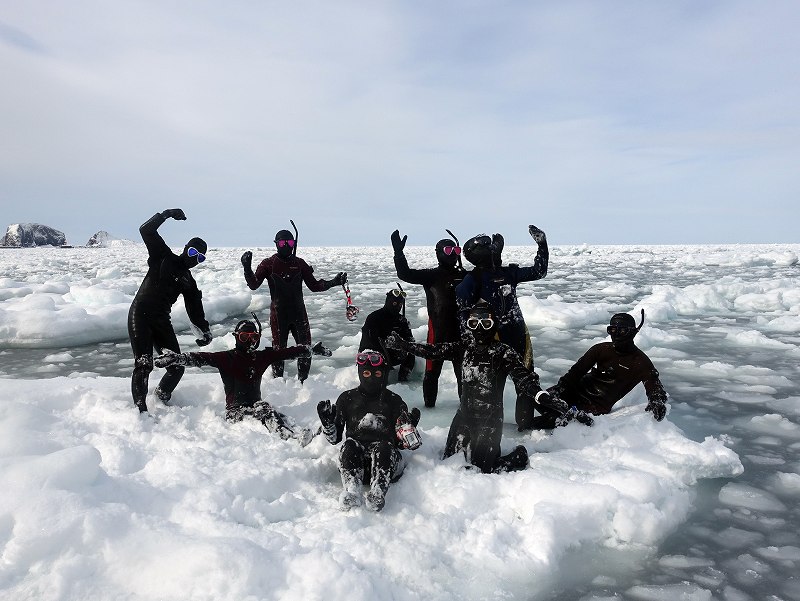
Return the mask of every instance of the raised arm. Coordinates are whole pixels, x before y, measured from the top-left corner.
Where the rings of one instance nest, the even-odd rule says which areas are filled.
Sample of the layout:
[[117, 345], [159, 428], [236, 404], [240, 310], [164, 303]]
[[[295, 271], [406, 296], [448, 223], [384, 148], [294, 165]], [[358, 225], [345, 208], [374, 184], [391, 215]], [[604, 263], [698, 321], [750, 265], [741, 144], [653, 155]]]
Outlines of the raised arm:
[[185, 220], [186, 216], [181, 209], [168, 209], [154, 215], [139, 227], [139, 232], [148, 250], [149, 256], [162, 256], [170, 252], [169, 248], [158, 232], [158, 228], [170, 217], [176, 220]]
[[403, 251], [407, 240], [407, 236], [400, 237], [399, 230], [395, 230], [391, 235], [391, 241], [394, 252], [394, 261], [398, 278], [403, 281], [413, 284], [426, 285], [430, 285], [435, 278], [435, 270], [431, 269], [411, 269], [405, 256]]
[[532, 266], [526, 267], [517, 267], [517, 282], [533, 281], [544, 278], [547, 274], [549, 262], [549, 250], [545, 233], [534, 225], [529, 225], [529, 231], [530, 235], [538, 245], [538, 250]]

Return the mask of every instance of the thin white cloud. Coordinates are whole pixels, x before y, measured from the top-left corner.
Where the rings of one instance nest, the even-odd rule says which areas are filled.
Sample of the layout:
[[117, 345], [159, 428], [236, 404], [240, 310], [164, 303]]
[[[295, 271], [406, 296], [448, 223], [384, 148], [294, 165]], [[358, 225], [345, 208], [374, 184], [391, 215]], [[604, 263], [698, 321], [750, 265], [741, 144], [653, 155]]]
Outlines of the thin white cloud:
[[[421, 241], [436, 240], [445, 226], [462, 232], [503, 231], [511, 243], [526, 242], [526, 223], [538, 223], [555, 242], [696, 242], [792, 240], [797, 219], [798, 95], [800, 43], [793, 31], [800, 9], [795, 2], [775, 2], [755, 10], [750, 2], [671, 3], [365, 2], [231, 3], [83, 2], [19, 4], [7, 9], [0, 31], [0, 66], [7, 82], [0, 102], [0, 196], [4, 221], [42, 221], [67, 232], [72, 242], [81, 243], [99, 228], [129, 238], [154, 210], [183, 205], [197, 230], [217, 245], [256, 244], [302, 214], [306, 241], [323, 244], [384, 243], [397, 226]], [[243, 216], [259, 215], [267, 234], [242, 226]], [[366, 212], [376, 227], [357, 228], [352, 212]], [[637, 227], [619, 227], [626, 215], [637, 215]]]

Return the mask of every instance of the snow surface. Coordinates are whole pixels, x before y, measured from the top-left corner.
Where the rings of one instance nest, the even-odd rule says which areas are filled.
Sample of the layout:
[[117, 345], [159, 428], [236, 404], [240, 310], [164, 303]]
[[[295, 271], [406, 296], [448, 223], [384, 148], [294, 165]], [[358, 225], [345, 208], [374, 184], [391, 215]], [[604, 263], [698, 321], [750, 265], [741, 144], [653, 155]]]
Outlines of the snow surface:
[[[188, 369], [168, 408], [149, 396], [150, 415], [139, 415], [131, 404], [129, 375], [132, 364], [125, 326], [128, 308], [146, 269], [144, 247], [102, 249], [19, 249], [0, 252], [0, 358], [0, 591], [3, 599], [550, 599], [736, 600], [758, 598], [765, 585], [777, 598], [800, 599], [796, 580], [779, 576], [800, 562], [796, 506], [800, 491], [800, 396], [792, 373], [800, 348], [800, 287], [795, 273], [798, 247], [575, 247], [554, 249], [547, 279], [519, 287], [520, 303], [534, 340], [537, 368], [545, 384], [552, 384], [591, 344], [605, 339], [605, 326], [612, 312], [647, 310], [647, 321], [636, 342], [652, 357], [672, 398], [668, 419], [658, 424], [643, 409], [646, 398], [640, 386], [591, 429], [574, 424], [553, 433], [517, 433], [513, 423], [513, 386], [507, 385], [503, 451], [523, 443], [531, 454], [530, 469], [513, 474], [485, 475], [465, 470], [463, 457], [439, 458], [457, 401], [452, 370], [444, 368], [436, 410], [422, 409], [422, 448], [409, 454], [405, 476], [390, 488], [384, 512], [338, 511], [337, 449], [319, 436], [305, 448], [270, 434], [257, 422], [226, 423], [221, 380], [215, 370]], [[285, 380], [263, 380], [263, 397], [302, 424], [317, 425], [315, 404], [358, 384], [353, 361], [363, 318], [395, 283], [390, 248], [301, 249], [320, 278], [347, 269], [355, 303], [363, 307], [357, 323], [346, 322], [342, 290], [306, 295], [313, 336], [333, 349], [332, 358], [315, 358], [310, 378], [300, 386], [289, 363]], [[266, 289], [251, 293], [241, 278], [240, 249], [210, 249], [208, 261], [194, 270], [215, 337], [209, 350], [230, 348], [232, 325], [253, 309], [264, 317]], [[419, 286], [408, 287], [408, 315], [417, 341], [426, 338], [424, 296]], [[410, 383], [390, 386], [412, 406], [421, 407], [421, 360]], [[184, 350], [196, 349], [180, 300], [172, 315]], [[431, 249], [409, 248], [411, 266], [432, 265]], [[524, 263], [531, 249], [509, 248], [505, 260]], [[698, 494], [713, 507], [696, 522]], [[692, 546], [659, 554], [692, 536]], [[747, 479], [740, 456], [758, 476]], [[162, 372], [153, 372], [151, 393]]]

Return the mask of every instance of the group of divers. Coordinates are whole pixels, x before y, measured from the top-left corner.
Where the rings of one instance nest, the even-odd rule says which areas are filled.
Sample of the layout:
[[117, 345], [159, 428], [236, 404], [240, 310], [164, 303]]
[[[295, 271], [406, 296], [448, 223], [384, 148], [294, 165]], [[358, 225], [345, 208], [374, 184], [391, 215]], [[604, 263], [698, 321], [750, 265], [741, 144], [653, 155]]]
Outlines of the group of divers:
[[[154, 392], [157, 398], [167, 404], [186, 367], [214, 366], [222, 377], [226, 398], [226, 419], [235, 422], [252, 416], [284, 439], [295, 438], [304, 446], [320, 431], [331, 444], [342, 443], [338, 459], [343, 488], [339, 501], [343, 511], [362, 504], [380, 512], [388, 487], [402, 475], [405, 462], [400, 450], [419, 448], [420, 409], [410, 409], [400, 396], [387, 388], [388, 374], [397, 366], [397, 381], [407, 381], [418, 356], [426, 359], [422, 389], [425, 408], [435, 407], [443, 361], [452, 362], [461, 401], [449, 428], [443, 458], [462, 452], [470, 464], [485, 474], [525, 469], [529, 461], [524, 445], [503, 456], [500, 450], [503, 421], [503, 389], [509, 375], [517, 392], [515, 418], [519, 430], [550, 429], [575, 421], [590, 427], [594, 416], [610, 413], [613, 405], [642, 382], [648, 399], [646, 409], [659, 422], [667, 415], [667, 395], [648, 356], [633, 343], [642, 325], [627, 313], [614, 314], [607, 329], [611, 341], [593, 345], [551, 388], [543, 390], [533, 368], [531, 341], [516, 296], [517, 284], [546, 277], [549, 253], [545, 232], [531, 224], [528, 231], [539, 248], [531, 266], [502, 263], [503, 237], [499, 234], [474, 236], [463, 244], [463, 257], [475, 267], [470, 272], [462, 267], [462, 249], [456, 238], [440, 240], [435, 247], [438, 266], [424, 269], [410, 268], [403, 250], [407, 239], [396, 230], [390, 234], [398, 280], [424, 287], [429, 318], [427, 343], [415, 343], [405, 313], [405, 293], [399, 285], [387, 292], [384, 306], [366, 316], [356, 360], [360, 386], [342, 392], [334, 404], [325, 399], [317, 404], [321, 428], [300, 428], [261, 397], [261, 377], [270, 366], [274, 377], [283, 377], [284, 360], [296, 359], [299, 381], [307, 379], [313, 354], [329, 356], [332, 352], [319, 342], [312, 346], [310, 326], [303, 299], [303, 282], [314, 293], [342, 285], [348, 297], [348, 319], [354, 320], [357, 309], [351, 305], [346, 273], [340, 272], [330, 280], [316, 279], [312, 267], [297, 255], [297, 231], [279, 230], [275, 237], [276, 252], [252, 269], [252, 251], [241, 256], [247, 287], [256, 291], [266, 279], [271, 297], [269, 321], [273, 346], [261, 348], [261, 325], [255, 313], [238, 323], [233, 332], [236, 347], [226, 351], [181, 353], [170, 319], [171, 307], [182, 294], [190, 321], [202, 333], [195, 343], [205, 347], [213, 338], [205, 318], [201, 292], [189, 270], [205, 261], [208, 246], [202, 238], [191, 238], [179, 256], [172, 252], [157, 230], [167, 219], [186, 220], [182, 209], [169, 209], [155, 214], [139, 228], [148, 252], [148, 270], [129, 310], [128, 329], [135, 359], [131, 395], [140, 412], [147, 412], [148, 376], [155, 366], [166, 370]], [[287, 346], [290, 332], [296, 346]]]

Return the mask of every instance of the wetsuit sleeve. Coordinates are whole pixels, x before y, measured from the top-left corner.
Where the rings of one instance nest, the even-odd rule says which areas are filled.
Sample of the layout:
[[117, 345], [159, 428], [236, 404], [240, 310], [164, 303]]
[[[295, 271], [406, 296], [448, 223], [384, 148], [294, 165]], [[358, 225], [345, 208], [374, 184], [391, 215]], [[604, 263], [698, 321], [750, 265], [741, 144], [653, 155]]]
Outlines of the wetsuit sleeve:
[[262, 260], [256, 269], [255, 273], [248, 269], [245, 269], [245, 279], [249, 288], [252, 290], [258, 289], [266, 278], [270, 276], [272, 272], [272, 264], [269, 257], [266, 259]]
[[645, 389], [648, 400], [652, 403], [659, 404], [664, 404], [668, 401], [668, 396], [660, 380], [659, 373], [651, 363], [645, 376], [642, 381]]
[[334, 420], [334, 430], [330, 436], [326, 435], [326, 437], [331, 444], [338, 444], [342, 439], [347, 417], [349, 396], [347, 392], [343, 392], [338, 398], [335, 404], [336, 412]]
[[546, 239], [539, 244], [537, 253], [535, 257], [533, 265], [529, 267], [517, 267], [516, 280], [520, 282], [532, 281], [544, 278], [547, 274], [549, 262], [549, 250]]
[[510, 347], [507, 347], [501, 356], [502, 363], [502, 367], [509, 375], [516, 386], [522, 389], [531, 396], [533, 396], [542, 389], [539, 383], [539, 376], [533, 370], [526, 367], [518, 353]]
[[403, 281], [408, 283], [429, 286], [434, 282], [436, 274], [434, 269], [410, 269], [407, 259], [402, 252], [394, 255], [394, 261], [398, 278]]
[[417, 343], [409, 343], [403, 346], [403, 350], [409, 352], [413, 355], [432, 360], [442, 360], [453, 361], [459, 359], [462, 355], [464, 351], [464, 346], [462, 342], [444, 342], [435, 344]]
[[600, 345], [594, 345], [558, 380], [557, 387], [561, 390], [571, 388], [578, 384], [581, 378], [596, 364], [600, 349]]
[[403, 318], [397, 330], [399, 335], [403, 338], [413, 343], [413, 335], [411, 330], [409, 321], [407, 319]]
[[334, 286], [333, 280], [317, 280], [313, 274], [313, 268], [302, 259], [298, 258], [296, 260], [301, 263], [301, 270], [302, 278], [309, 290], [316, 292], [326, 291], [327, 290]]
[[187, 275], [187, 281], [182, 291], [184, 302], [188, 316], [191, 322], [203, 332], [207, 332], [210, 326], [204, 315], [204, 310], [202, 302], [202, 293], [197, 287], [196, 283], [189, 273]]
[[191, 352], [183, 354], [186, 360], [186, 366], [199, 367], [210, 366], [219, 369], [224, 363], [225, 365], [228, 352], [226, 351], [222, 351], [218, 352]]
[[150, 219], [140, 226], [139, 231], [148, 251], [150, 258], [160, 258], [171, 253], [171, 251], [157, 230], [167, 220], [159, 213], [155, 213]]

